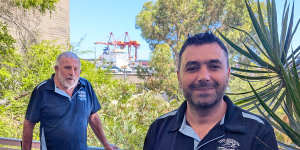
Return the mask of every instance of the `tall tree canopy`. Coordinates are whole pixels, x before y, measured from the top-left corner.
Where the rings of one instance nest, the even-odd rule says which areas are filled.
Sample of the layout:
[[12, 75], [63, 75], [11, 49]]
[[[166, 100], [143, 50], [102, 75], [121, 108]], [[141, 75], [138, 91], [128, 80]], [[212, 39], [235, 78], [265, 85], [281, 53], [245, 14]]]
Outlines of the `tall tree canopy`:
[[[145, 3], [140, 13], [136, 17], [136, 28], [141, 29], [143, 38], [150, 44], [151, 50], [158, 44], [168, 44], [177, 63], [177, 56], [181, 46], [188, 35], [209, 30], [213, 30], [217, 28], [228, 36], [237, 41], [244, 40], [244, 36], [238, 32], [231, 29], [226, 25], [237, 26], [246, 30], [251, 30], [250, 21], [247, 15], [245, 5], [244, 7], [243, 1], [237, 0], [213, 0], [215, 1], [207, 0], [158, 0], [154, 2], [150, 1]], [[232, 56], [237, 52], [232, 51]]]

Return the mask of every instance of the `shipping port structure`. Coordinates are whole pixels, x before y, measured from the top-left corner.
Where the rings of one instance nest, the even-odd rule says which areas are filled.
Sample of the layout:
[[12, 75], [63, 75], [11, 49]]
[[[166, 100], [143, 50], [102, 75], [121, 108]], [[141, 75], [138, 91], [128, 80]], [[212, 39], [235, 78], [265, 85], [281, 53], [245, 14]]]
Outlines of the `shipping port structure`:
[[110, 31], [108, 40], [106, 42], [100, 41], [93, 43], [96, 45], [100, 44], [101, 45], [105, 45], [105, 48], [104, 48], [102, 53], [99, 58], [99, 59], [101, 63], [104, 67], [110, 66], [113, 72], [124, 71], [128, 72], [132, 72], [139, 63], [137, 59], [138, 48], [140, 47], [140, 43], [139, 42], [134, 40], [130, 40], [130, 38], [127, 31], [125, 34], [123, 40], [117, 40], [114, 38], [114, 34]]

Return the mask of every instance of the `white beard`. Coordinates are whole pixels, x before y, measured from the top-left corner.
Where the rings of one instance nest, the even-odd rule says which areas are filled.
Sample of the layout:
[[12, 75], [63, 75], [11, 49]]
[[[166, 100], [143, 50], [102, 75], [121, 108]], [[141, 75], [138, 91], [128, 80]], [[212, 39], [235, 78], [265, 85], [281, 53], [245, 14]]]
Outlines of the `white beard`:
[[68, 89], [72, 89], [72, 88], [76, 87], [76, 86], [78, 83], [79, 78], [75, 79], [74, 80], [72, 83], [68, 82], [68, 80], [62, 77], [62, 76], [59, 72], [58, 75], [58, 80], [63, 87], [64, 88]]

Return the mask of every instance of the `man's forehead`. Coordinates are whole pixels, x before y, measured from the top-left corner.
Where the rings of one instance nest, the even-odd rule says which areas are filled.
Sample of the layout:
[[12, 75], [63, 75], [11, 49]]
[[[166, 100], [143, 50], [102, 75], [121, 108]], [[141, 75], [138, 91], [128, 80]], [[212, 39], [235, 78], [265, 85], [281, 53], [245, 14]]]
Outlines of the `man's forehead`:
[[225, 52], [224, 51], [218, 44], [214, 43], [208, 43], [210, 44], [196, 45], [192, 45], [187, 47], [182, 56], [182, 62], [195, 61], [206, 61], [223, 59], [224, 58], [226, 60]]
[[79, 60], [74, 58], [62, 57], [59, 62], [64, 64], [68, 64], [79, 65], [80, 63], [80, 61]]

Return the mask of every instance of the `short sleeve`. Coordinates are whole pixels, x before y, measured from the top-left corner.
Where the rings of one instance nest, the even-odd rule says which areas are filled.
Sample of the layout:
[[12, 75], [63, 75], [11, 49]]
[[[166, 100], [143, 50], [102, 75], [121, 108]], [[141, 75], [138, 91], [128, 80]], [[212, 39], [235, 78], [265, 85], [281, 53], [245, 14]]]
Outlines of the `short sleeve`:
[[40, 113], [41, 103], [41, 99], [42, 99], [40, 95], [41, 95], [40, 91], [38, 91], [38, 88], [35, 88], [31, 95], [29, 103], [27, 109], [25, 117], [26, 119], [33, 123], [35, 123], [40, 121]]
[[100, 110], [101, 108], [101, 106], [96, 95], [94, 90], [93, 89], [92, 85], [89, 83], [88, 86], [89, 84], [89, 88], [91, 95], [91, 105], [92, 103], [91, 114], [92, 114]]

